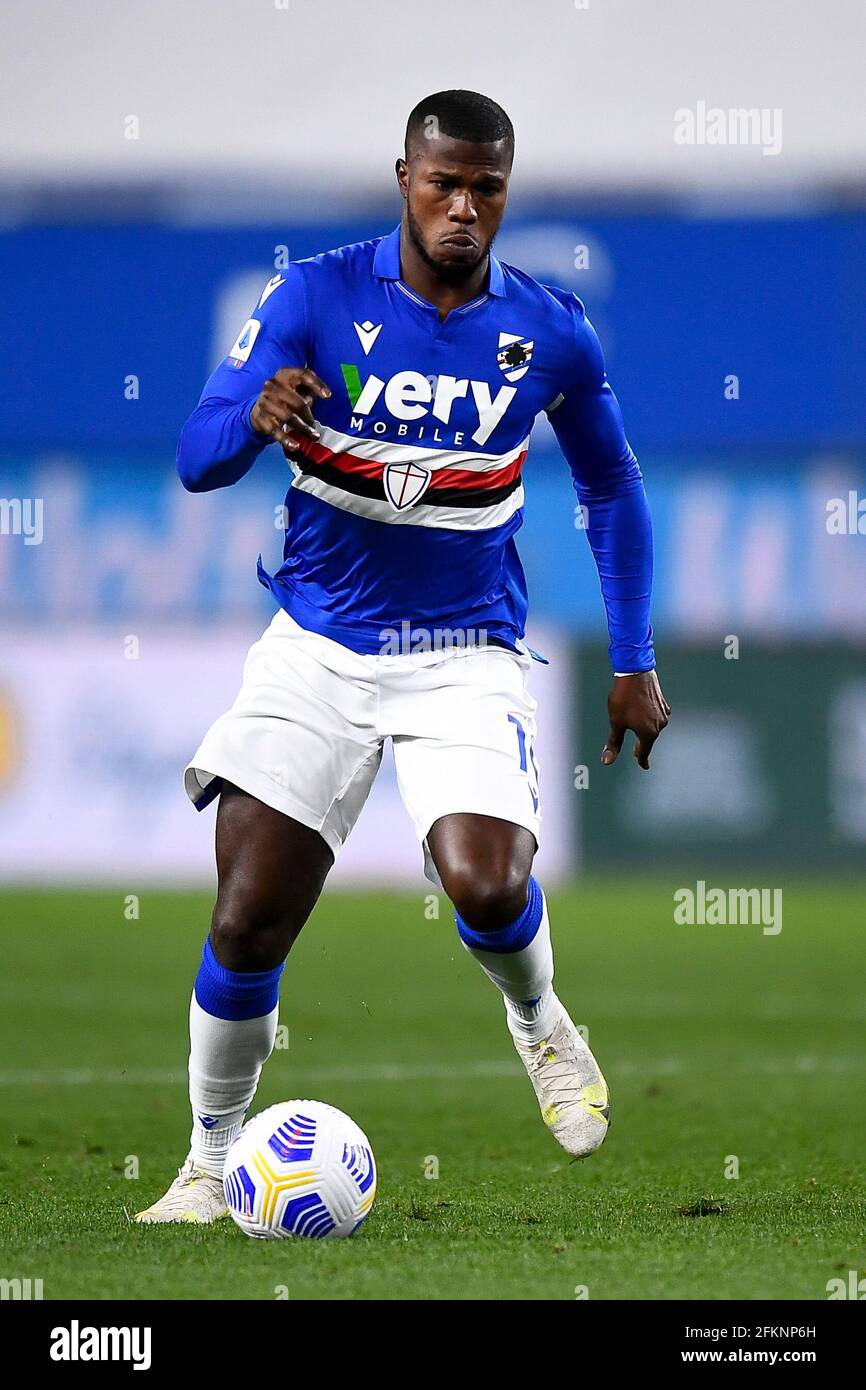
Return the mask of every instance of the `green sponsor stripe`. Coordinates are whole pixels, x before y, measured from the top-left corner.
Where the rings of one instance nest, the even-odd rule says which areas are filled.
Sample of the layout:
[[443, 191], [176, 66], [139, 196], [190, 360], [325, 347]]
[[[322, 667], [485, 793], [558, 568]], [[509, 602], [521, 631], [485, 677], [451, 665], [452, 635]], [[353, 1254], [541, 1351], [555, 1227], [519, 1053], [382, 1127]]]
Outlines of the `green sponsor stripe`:
[[341, 369], [351, 406], [354, 407], [361, 393], [362, 386], [358, 369], [354, 364], [341, 364]]

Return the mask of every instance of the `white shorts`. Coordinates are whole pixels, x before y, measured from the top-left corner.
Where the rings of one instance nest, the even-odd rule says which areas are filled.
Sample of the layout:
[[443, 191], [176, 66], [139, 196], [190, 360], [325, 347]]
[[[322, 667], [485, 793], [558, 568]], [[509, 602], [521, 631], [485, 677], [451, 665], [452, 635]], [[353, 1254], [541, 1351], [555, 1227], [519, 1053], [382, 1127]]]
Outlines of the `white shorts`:
[[532, 657], [495, 646], [385, 656], [358, 654], [328, 638], [302, 628], [282, 609], [246, 655], [242, 687], [232, 707], [211, 726], [183, 775], [186, 792], [199, 810], [219, 793], [223, 779], [321, 834], [336, 858], [362, 810], [379, 767], [385, 738], [391, 737], [400, 794], [424, 848], [427, 873], [438, 883], [426, 846], [427, 833], [439, 818], [457, 811], [489, 815], [527, 827], [539, 844], [538, 770], [534, 748], [536, 702], [525, 688]]

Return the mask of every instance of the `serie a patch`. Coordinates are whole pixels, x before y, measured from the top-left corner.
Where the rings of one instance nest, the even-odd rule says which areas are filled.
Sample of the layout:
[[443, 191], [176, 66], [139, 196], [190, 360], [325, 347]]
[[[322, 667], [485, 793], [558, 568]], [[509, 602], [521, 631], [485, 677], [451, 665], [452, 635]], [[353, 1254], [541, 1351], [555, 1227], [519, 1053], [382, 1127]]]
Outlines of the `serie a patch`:
[[262, 325], [260, 321], [250, 318], [244, 325], [227, 357], [227, 365], [239, 369], [248, 359]]

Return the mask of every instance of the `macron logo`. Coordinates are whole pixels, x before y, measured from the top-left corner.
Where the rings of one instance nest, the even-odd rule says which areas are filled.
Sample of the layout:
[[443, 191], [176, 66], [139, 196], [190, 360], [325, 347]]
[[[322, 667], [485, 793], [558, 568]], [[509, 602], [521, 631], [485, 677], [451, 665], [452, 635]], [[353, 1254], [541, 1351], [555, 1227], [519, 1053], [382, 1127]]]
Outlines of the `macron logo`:
[[375, 325], [369, 320], [367, 320], [362, 324], [354, 323], [354, 327], [357, 333], [365, 356], [368, 355], [375, 343], [382, 329], [383, 324]]
[[270, 279], [264, 289], [258, 303], [257, 308], [261, 308], [273, 292], [285, 282], [285, 278], [278, 274]]

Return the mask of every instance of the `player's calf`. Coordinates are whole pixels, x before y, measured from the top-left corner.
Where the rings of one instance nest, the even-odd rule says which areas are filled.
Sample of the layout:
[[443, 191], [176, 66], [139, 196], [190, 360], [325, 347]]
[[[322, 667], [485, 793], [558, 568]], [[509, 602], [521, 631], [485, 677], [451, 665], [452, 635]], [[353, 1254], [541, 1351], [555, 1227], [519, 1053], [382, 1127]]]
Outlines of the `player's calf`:
[[217, 818], [218, 898], [190, 1003], [189, 1093], [193, 1119], [189, 1156], [163, 1198], [136, 1218], [144, 1222], [211, 1221], [225, 1212], [221, 1183], [226, 1154], [242, 1127], [264, 1064], [273, 1050], [277, 1030], [279, 985], [286, 955], [315, 902], [332, 861], [332, 854], [319, 835], [235, 788], [226, 786], [221, 795]]
[[525, 909], [509, 925], [494, 931], [475, 931], [458, 913], [457, 924], [462, 943], [504, 995], [509, 1031], [535, 1091], [544, 1121], [563, 1148], [574, 1157], [584, 1157], [600, 1146], [606, 1136], [609, 1120], [609, 1099], [605, 1080], [590, 1050], [553, 991], [553, 957], [545, 898], [535, 878], [530, 879]]
[[524, 828], [488, 817], [460, 815], [435, 823], [428, 840], [441, 880], [455, 906], [458, 931], [463, 944], [503, 995], [509, 1031], [536, 1093], [544, 1122], [564, 1149], [574, 1156], [584, 1157], [602, 1144], [609, 1124], [609, 1100], [606, 1083], [591, 1052], [553, 991], [553, 954], [544, 893], [530, 872], [535, 840]]

